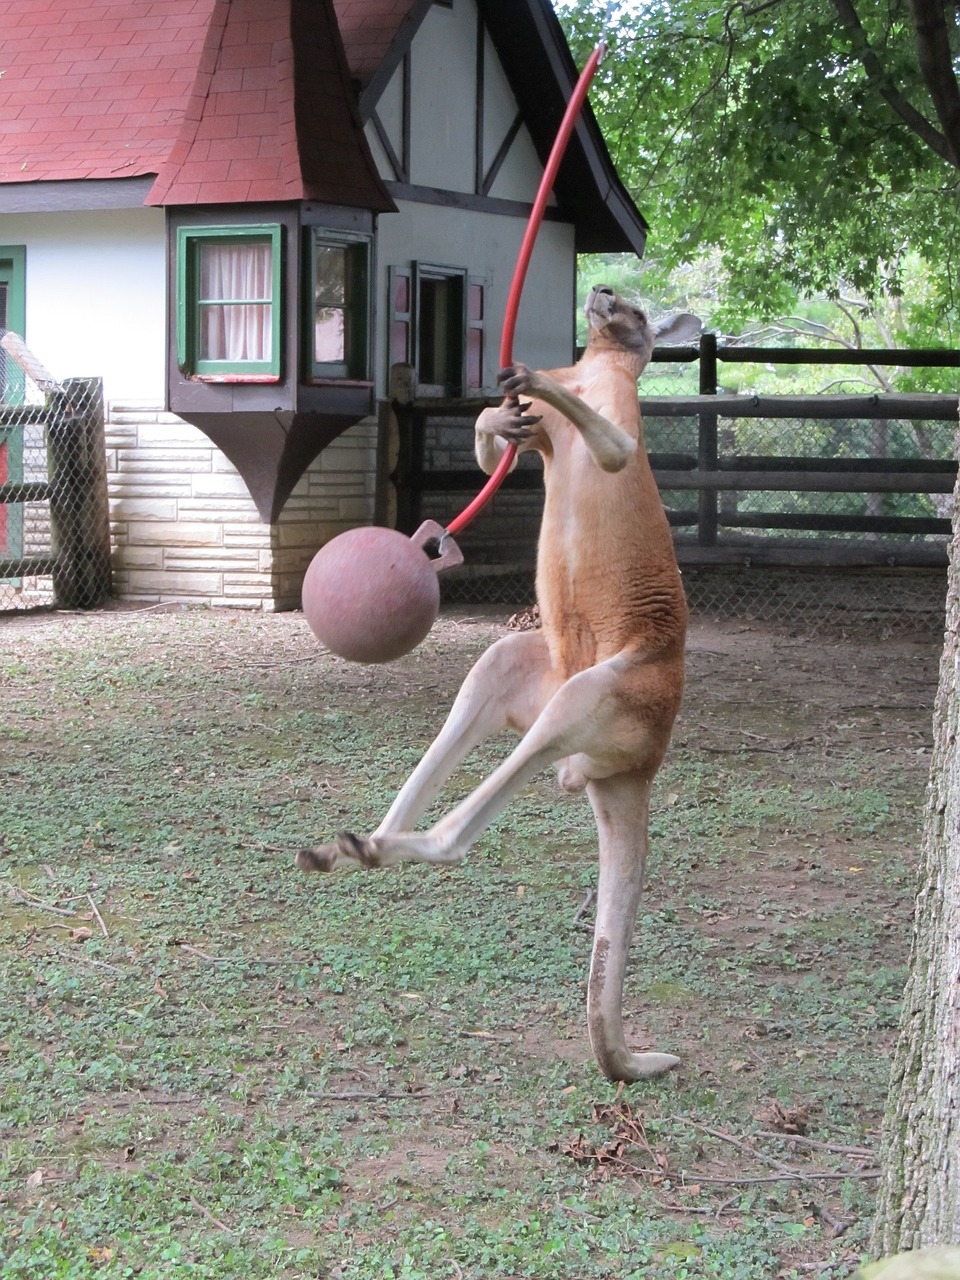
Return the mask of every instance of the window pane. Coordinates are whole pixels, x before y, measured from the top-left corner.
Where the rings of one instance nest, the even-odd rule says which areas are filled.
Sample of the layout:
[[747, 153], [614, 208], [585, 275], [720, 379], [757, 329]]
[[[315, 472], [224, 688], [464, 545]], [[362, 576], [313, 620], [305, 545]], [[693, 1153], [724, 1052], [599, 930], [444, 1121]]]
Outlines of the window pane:
[[390, 335], [390, 364], [405, 363], [409, 361], [409, 324], [405, 321], [392, 321]]
[[272, 309], [271, 305], [217, 305], [201, 304], [199, 358], [204, 361], [269, 361], [272, 357]]
[[344, 310], [330, 307], [317, 309], [315, 321], [315, 361], [320, 362], [343, 362], [346, 357]]
[[440, 384], [451, 380], [453, 373], [450, 367], [450, 355], [448, 339], [451, 298], [453, 283], [450, 279], [436, 279], [424, 278], [421, 282], [419, 301], [419, 376], [422, 381], [429, 384]]
[[318, 305], [343, 305], [346, 300], [347, 274], [347, 250], [346, 246], [317, 245], [315, 259], [315, 294]]
[[233, 244], [201, 243], [199, 247], [200, 271], [200, 325], [199, 358], [204, 361], [269, 361], [272, 357], [272, 247], [270, 243], [257, 241]]
[[342, 362], [346, 360], [346, 314], [348, 303], [348, 251], [346, 246], [323, 245], [317, 244], [315, 251], [314, 311], [315, 315], [314, 359], [318, 362]]

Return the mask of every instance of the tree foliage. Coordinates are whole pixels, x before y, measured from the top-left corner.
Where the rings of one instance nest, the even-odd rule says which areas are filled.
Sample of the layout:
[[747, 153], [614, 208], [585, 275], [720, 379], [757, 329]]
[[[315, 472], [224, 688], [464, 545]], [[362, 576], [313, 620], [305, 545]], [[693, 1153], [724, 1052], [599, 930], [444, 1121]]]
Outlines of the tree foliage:
[[957, 11], [940, 0], [763, 0], [713, 6], [706, 0], [642, 0], [610, 6], [603, 0], [554, 0], [580, 62], [598, 40], [609, 9], [614, 12], [605, 36], [609, 47], [590, 97], [621, 175], [652, 225], [648, 252], [663, 269], [696, 261], [708, 250], [720, 250], [730, 308], [766, 317], [790, 310], [798, 293], [836, 295], [843, 285], [868, 298], [899, 293], [908, 248], [936, 272], [935, 322], [957, 313], [960, 290], [960, 114], [956, 75], [958, 34]]

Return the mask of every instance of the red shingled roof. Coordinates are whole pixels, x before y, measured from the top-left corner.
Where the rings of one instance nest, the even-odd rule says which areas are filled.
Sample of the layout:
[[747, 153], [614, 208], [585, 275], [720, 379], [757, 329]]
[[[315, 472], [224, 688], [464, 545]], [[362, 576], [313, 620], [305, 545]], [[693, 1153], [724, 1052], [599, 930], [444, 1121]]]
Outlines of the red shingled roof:
[[147, 200], [148, 204], [191, 205], [309, 199], [379, 210], [395, 208], [378, 177], [360, 122], [331, 0], [216, 0], [180, 133]]
[[[387, 207], [378, 179], [371, 185], [367, 162], [358, 165], [357, 148], [365, 149], [336, 39], [328, 39], [329, 0], [0, 0], [0, 182], [131, 177], [164, 171], [168, 197], [174, 176], [166, 161], [182, 160], [176, 199], [196, 194], [199, 200], [300, 199], [296, 136], [301, 137], [302, 195], [370, 207]], [[411, 0], [335, 0], [345, 32], [349, 73], [364, 83], [373, 73], [413, 5]], [[310, 61], [295, 81], [290, 21], [296, 22], [298, 48]]]
[[192, 83], [213, 0], [0, 0], [0, 159], [0, 182], [140, 176], [156, 171], [172, 145], [182, 120], [184, 103]]

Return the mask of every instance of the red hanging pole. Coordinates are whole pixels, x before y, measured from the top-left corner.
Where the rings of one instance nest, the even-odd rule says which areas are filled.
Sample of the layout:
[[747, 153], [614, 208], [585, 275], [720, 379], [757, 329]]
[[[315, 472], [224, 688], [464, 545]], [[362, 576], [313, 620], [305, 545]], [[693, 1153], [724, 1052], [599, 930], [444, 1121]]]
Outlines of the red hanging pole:
[[[557, 173], [578, 116], [597, 68], [607, 48], [602, 41], [594, 50], [580, 75], [569, 101], [545, 167], [520, 249], [506, 305], [500, 348], [500, 368], [507, 368], [513, 364], [513, 342], [521, 295], [534, 245]], [[508, 443], [495, 470], [476, 497], [447, 526], [446, 532], [454, 536], [473, 519], [495, 494], [512, 465], [518, 448]]]

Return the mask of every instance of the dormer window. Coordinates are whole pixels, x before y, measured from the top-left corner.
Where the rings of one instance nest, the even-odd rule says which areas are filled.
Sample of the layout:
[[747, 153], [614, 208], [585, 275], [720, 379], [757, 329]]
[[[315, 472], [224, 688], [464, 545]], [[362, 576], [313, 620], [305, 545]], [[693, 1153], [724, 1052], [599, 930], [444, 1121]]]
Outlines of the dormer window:
[[278, 224], [237, 227], [181, 227], [177, 234], [177, 338], [178, 366], [188, 377], [212, 381], [277, 381], [281, 370], [281, 229]]

